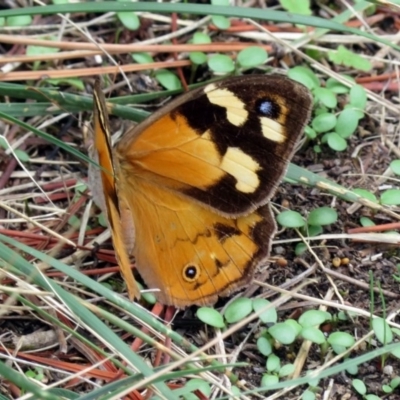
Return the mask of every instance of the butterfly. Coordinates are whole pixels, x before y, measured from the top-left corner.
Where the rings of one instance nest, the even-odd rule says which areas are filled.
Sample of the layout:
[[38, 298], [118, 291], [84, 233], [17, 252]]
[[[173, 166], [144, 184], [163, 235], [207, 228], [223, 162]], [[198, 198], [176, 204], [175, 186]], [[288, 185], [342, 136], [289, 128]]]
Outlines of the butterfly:
[[116, 146], [112, 147], [107, 107], [99, 82], [94, 85], [94, 140], [104, 196], [101, 202], [105, 207], [117, 258], [131, 298], [141, 296], [131, 270], [129, 256], [135, 255], [136, 268], [149, 288], [159, 289], [156, 295], [160, 302], [181, 308], [191, 305], [209, 305], [215, 303], [219, 296], [225, 296], [249, 283], [253, 277], [254, 271], [268, 256], [276, 226], [269, 202], [286, 170], [298, 141], [310, 116], [313, 98], [303, 85], [279, 74], [231, 77], [189, 92], [174, 100], [125, 133]]

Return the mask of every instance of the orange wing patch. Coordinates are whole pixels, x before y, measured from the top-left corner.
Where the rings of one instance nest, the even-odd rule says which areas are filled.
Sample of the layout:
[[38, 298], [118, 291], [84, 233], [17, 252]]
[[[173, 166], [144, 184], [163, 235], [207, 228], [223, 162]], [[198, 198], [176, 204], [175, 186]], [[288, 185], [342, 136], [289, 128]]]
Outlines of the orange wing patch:
[[219, 296], [224, 296], [251, 280], [255, 268], [269, 253], [269, 242], [275, 231], [275, 222], [267, 205], [256, 212], [236, 219], [227, 218], [216, 214], [188, 198], [178, 196], [174, 193], [142, 180], [132, 180], [129, 174], [124, 177], [125, 187], [129, 188], [124, 194], [133, 213], [135, 225], [140, 227], [140, 240], [136, 241], [134, 250], [137, 268], [149, 288], [158, 288], [162, 290], [156, 295], [162, 303], [183, 307], [189, 304], [206, 305], [214, 303]]

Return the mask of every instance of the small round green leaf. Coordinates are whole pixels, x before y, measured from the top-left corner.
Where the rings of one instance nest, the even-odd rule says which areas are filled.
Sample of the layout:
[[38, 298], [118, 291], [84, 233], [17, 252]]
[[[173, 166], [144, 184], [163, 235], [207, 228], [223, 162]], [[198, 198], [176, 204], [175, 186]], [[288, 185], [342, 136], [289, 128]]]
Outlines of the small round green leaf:
[[212, 42], [210, 36], [202, 32], [197, 32], [193, 34], [192, 43], [195, 44], [208, 44]]
[[285, 324], [289, 325], [294, 331], [296, 336], [298, 336], [300, 333], [302, 329], [302, 327], [296, 320], [292, 319], [287, 319], [285, 322]]
[[224, 328], [225, 324], [222, 315], [216, 310], [212, 308], [208, 307], [202, 307], [197, 310], [196, 315], [199, 319], [200, 320], [206, 324], [212, 326], [216, 328]]
[[29, 15], [21, 15], [17, 16], [11, 16], [6, 18], [7, 24], [7, 26], [11, 27], [26, 26], [32, 25], [32, 17]]
[[340, 135], [335, 132], [331, 132], [331, 133], [326, 134], [327, 138], [327, 142], [330, 148], [336, 151], [343, 151], [347, 148], [347, 144], [346, 140], [341, 137]]
[[394, 378], [390, 381], [390, 386], [394, 389], [395, 389], [400, 386], [400, 377], [398, 376]]
[[398, 189], [389, 189], [382, 193], [380, 198], [381, 204], [386, 205], [399, 205], [400, 203], [400, 190]]
[[181, 83], [178, 77], [170, 71], [165, 69], [160, 69], [155, 72], [155, 76], [158, 82], [165, 88], [169, 90], [176, 90], [182, 88]]
[[308, 379], [308, 383], [310, 387], [314, 387], [315, 388], [319, 385], [320, 379], [316, 377], [315, 376], [315, 371], [309, 370], [307, 370], [306, 373], [306, 375]]
[[346, 104], [344, 107], [344, 109], [349, 109], [353, 110], [354, 115], [357, 120], [361, 120], [365, 115], [363, 111], [356, 108], [352, 105], [350, 104]]
[[293, 68], [291, 68], [288, 72], [288, 77], [296, 81], [301, 83], [307, 87], [308, 89], [312, 90], [320, 86], [320, 83], [318, 78], [311, 69], [301, 66], [297, 66]]
[[395, 160], [390, 163], [390, 167], [392, 170], [396, 175], [400, 175], [400, 160]]
[[233, 62], [231, 58], [225, 55], [220, 54], [216, 54], [216, 55], [211, 56], [208, 61], [208, 65], [211, 70], [216, 73], [221, 73], [226, 74], [234, 71], [235, 67]]
[[319, 345], [325, 343], [326, 339], [323, 333], [319, 329], [310, 326], [305, 328], [301, 331], [301, 335], [303, 338]]
[[329, 113], [330, 115], [330, 112], [328, 112], [328, 109], [320, 104], [315, 108], [314, 112], [315, 116], [317, 116], [323, 114]]
[[251, 313], [253, 309], [252, 302], [249, 298], [238, 298], [229, 305], [225, 311], [224, 316], [228, 323], [234, 323], [239, 321], [243, 319]]
[[335, 115], [330, 113], [322, 113], [318, 115], [312, 120], [311, 127], [318, 133], [328, 132], [332, 130], [333, 130], [336, 125], [337, 121], [337, 119]]
[[393, 334], [389, 325], [388, 324], [383, 318], [378, 317], [372, 319], [372, 327], [377, 338], [382, 344], [388, 344], [392, 342], [393, 340]]
[[306, 245], [307, 244], [301, 243], [297, 243], [295, 247], [295, 252], [296, 256], [300, 256], [305, 253], [308, 249]]
[[349, 92], [350, 88], [344, 85], [333, 78], [329, 78], [326, 82], [326, 88], [330, 89], [332, 91], [337, 94], [344, 94]]
[[72, 227], [76, 229], [79, 229], [81, 224], [81, 222], [80, 218], [75, 215], [71, 215], [71, 216], [68, 220], [68, 224]]
[[264, 48], [257, 46], [250, 46], [245, 49], [240, 51], [237, 56], [237, 61], [242, 68], [253, 68], [260, 65], [264, 64], [268, 57], [268, 55]]
[[267, 359], [266, 366], [267, 370], [270, 372], [278, 372], [280, 368], [280, 364], [281, 365], [279, 357], [278, 357], [274, 354], [270, 354]]
[[310, 8], [310, 1], [306, 1], [286, 0], [280, 0], [280, 2], [283, 8], [289, 12], [292, 13], [306, 15], [311, 15], [312, 12]]
[[358, 367], [355, 363], [354, 365], [349, 365], [346, 369], [347, 372], [352, 375], [356, 375], [358, 372]]
[[376, 395], [372, 394], [368, 394], [365, 396], [365, 400], [382, 400], [382, 398]]
[[269, 356], [272, 352], [272, 348], [271, 344], [268, 339], [264, 337], [260, 337], [257, 341], [257, 347], [260, 353], [265, 356]]
[[349, 108], [345, 109], [339, 114], [335, 128], [335, 132], [343, 138], [345, 139], [350, 137], [354, 133], [358, 126], [358, 119], [357, 117], [358, 113], [353, 109]]
[[19, 149], [15, 149], [14, 152], [15, 156], [22, 162], [29, 162], [30, 160], [29, 154], [24, 151]]
[[363, 86], [356, 84], [350, 89], [350, 100], [349, 102], [352, 106], [361, 110], [364, 110], [366, 106], [367, 102], [367, 96], [366, 91]]
[[388, 385], [382, 385], [382, 391], [385, 393], [389, 394], [393, 392], [393, 389]]
[[322, 151], [321, 146], [317, 145], [315, 145], [313, 146], [313, 150], [316, 154], [320, 154]]
[[307, 221], [309, 225], [322, 225], [322, 226], [331, 224], [336, 222], [338, 218], [338, 216], [337, 211], [329, 207], [321, 207], [311, 211], [308, 217]]
[[218, 28], [222, 30], [228, 29], [230, 27], [230, 23], [229, 19], [224, 16], [219, 16], [215, 15], [213, 16], [212, 17], [212, 23]]
[[355, 341], [354, 337], [349, 334], [345, 332], [335, 332], [331, 334], [330, 334], [328, 338], [328, 343], [332, 345], [337, 345], [342, 346], [346, 348], [351, 347], [355, 342]]
[[261, 386], [267, 389], [271, 386], [278, 383], [279, 382], [279, 378], [276, 375], [264, 374], [261, 380]]
[[190, 52], [189, 57], [191, 62], [196, 65], [200, 65], [206, 63], [207, 61], [207, 56], [205, 53], [201, 52]]
[[[58, 48], [41, 46], [32, 45], [28, 45], [26, 49], [26, 55], [33, 56], [38, 56], [36, 55], [42, 56], [45, 54], [53, 54], [58, 52], [59, 50]], [[55, 37], [51, 37], [50, 40], [55, 40]]]
[[102, 227], [106, 227], [107, 229], [108, 225], [108, 220], [103, 212], [98, 216], [98, 222]]
[[352, 191], [358, 195], [372, 202], [378, 203], [378, 201], [375, 195], [369, 191], [365, 189], [360, 188], [356, 188], [352, 190]]
[[306, 310], [300, 317], [298, 321], [301, 326], [306, 327], [311, 326], [315, 326], [319, 325], [332, 318], [331, 314], [327, 312], [319, 310]]
[[306, 126], [304, 130], [305, 135], [310, 139], [315, 139], [317, 137], [317, 133], [309, 126]]
[[314, 400], [316, 399], [316, 395], [311, 391], [310, 390], [306, 390], [302, 395], [301, 400]]
[[332, 350], [337, 354], [342, 354], [347, 350], [346, 347], [339, 344], [331, 344]]
[[287, 345], [293, 343], [296, 337], [297, 333], [293, 327], [289, 324], [285, 323], [278, 323], [269, 328], [268, 331], [274, 339], [283, 344]]
[[305, 221], [301, 214], [297, 212], [289, 210], [280, 213], [276, 218], [278, 223], [282, 226], [288, 228], [299, 228], [304, 226], [305, 225]]
[[[261, 313], [259, 317], [263, 323], [276, 323], [278, 318], [276, 308], [272, 306], [270, 306], [267, 310]], [[256, 312], [266, 308], [267, 306], [271, 304], [270, 301], [269, 301], [265, 299], [259, 298], [253, 300], [253, 310]]]
[[117, 17], [125, 28], [132, 31], [139, 29], [140, 25], [140, 20], [138, 16], [133, 12], [128, 11], [126, 12], [119, 12], [117, 13]]
[[150, 53], [140, 52], [138, 53], [132, 53], [131, 56], [134, 61], [140, 64], [152, 63], [154, 60]]
[[323, 144], [327, 144], [329, 135], [333, 132], [328, 132], [330, 133], [325, 133], [321, 138], [321, 143]]
[[[192, 63], [199, 65], [203, 64], [207, 62], [207, 56], [205, 53], [198, 51], [194, 51], [189, 54], [189, 57]], [[202, 32], [197, 32], [193, 35], [192, 42], [194, 44], [207, 44], [211, 43], [211, 38], [206, 34]]]
[[304, 229], [304, 234], [309, 237], [314, 237], [319, 235], [323, 233], [323, 229], [322, 226], [318, 225], [307, 225]]
[[279, 377], [285, 377], [290, 375], [294, 372], [295, 368], [293, 364], [287, 364], [283, 366], [282, 366], [279, 371]]
[[319, 100], [322, 104], [328, 108], [335, 108], [337, 105], [337, 99], [335, 94], [331, 90], [326, 88], [319, 87], [315, 89], [313, 93], [316, 99]]
[[32, 379], [35, 379], [36, 375], [36, 372], [33, 370], [28, 370], [25, 372], [25, 376]]
[[366, 217], [362, 217], [361, 216], [360, 221], [361, 226], [365, 227], [374, 226], [375, 226], [375, 224], [370, 218]]
[[352, 382], [352, 385], [357, 392], [362, 395], [365, 395], [366, 393], [366, 386], [363, 381], [362, 381], [358, 379], [354, 379]]

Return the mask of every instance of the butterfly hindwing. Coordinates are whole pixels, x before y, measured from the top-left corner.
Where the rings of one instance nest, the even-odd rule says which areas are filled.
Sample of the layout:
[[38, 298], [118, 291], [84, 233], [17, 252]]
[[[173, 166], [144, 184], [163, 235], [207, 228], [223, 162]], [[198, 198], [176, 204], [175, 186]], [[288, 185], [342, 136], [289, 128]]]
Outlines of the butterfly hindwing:
[[228, 218], [217, 214], [186, 197], [180, 197], [169, 191], [151, 184], [141, 184], [137, 186], [129, 185], [129, 190], [123, 193], [134, 200], [130, 203], [135, 207], [134, 218], [135, 225], [140, 227], [134, 252], [137, 266], [143, 279], [149, 288], [158, 288], [161, 292], [156, 292], [158, 299], [163, 303], [183, 307], [189, 304], [205, 305], [215, 303], [218, 297], [226, 295], [249, 282], [252, 278], [256, 266], [265, 259], [269, 251], [271, 238], [275, 232], [276, 227], [268, 205], [263, 206], [249, 215], [236, 218]]

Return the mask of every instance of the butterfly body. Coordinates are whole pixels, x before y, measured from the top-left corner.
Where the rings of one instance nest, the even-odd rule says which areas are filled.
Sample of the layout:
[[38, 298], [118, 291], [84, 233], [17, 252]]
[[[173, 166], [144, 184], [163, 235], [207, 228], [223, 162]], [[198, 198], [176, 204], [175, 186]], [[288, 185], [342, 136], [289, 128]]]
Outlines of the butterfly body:
[[256, 267], [267, 257], [276, 227], [268, 203], [285, 171], [298, 139], [309, 117], [312, 98], [303, 86], [279, 75], [231, 77], [183, 95], [125, 134], [114, 150], [108, 150], [113, 168], [113, 184], [107, 183], [110, 177], [102, 177], [106, 196], [113, 196], [129, 223], [120, 217], [122, 232], [136, 230], [135, 244], [126, 239], [122, 251], [129, 252], [132, 246], [137, 268], [148, 286], [161, 289], [158, 297], [161, 302], [181, 307], [192, 304], [204, 305], [214, 303], [219, 296], [226, 295], [249, 282]]

